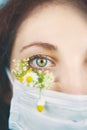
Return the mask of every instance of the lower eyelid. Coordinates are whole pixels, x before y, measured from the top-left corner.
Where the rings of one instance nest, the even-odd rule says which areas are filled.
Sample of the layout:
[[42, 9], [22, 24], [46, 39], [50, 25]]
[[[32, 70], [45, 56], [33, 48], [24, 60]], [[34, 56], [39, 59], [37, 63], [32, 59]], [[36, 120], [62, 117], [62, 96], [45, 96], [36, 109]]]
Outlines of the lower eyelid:
[[[30, 63], [30, 66], [36, 68], [37, 69], [44, 69], [42, 68], [46, 69], [44, 68], [49, 69], [49, 68], [52, 69], [51, 67], [55, 66], [54, 65], [53, 63], [48, 63], [50, 64], [43, 67], [37, 66], [39, 65], [35, 65], [32, 63]], [[35, 66], [36, 66], [37, 67], [35, 67]]]

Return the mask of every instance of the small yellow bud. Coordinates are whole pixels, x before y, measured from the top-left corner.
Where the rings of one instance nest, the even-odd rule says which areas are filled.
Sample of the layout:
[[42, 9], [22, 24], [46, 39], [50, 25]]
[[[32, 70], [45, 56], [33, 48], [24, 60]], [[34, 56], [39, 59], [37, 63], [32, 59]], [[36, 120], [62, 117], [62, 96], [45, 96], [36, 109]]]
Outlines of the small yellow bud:
[[27, 73], [31, 73], [33, 71], [29, 69], [28, 71], [27, 69]]
[[24, 78], [23, 77], [19, 77], [18, 80], [18, 81], [22, 83]]
[[38, 105], [37, 108], [38, 111], [41, 112], [44, 110], [44, 106]]

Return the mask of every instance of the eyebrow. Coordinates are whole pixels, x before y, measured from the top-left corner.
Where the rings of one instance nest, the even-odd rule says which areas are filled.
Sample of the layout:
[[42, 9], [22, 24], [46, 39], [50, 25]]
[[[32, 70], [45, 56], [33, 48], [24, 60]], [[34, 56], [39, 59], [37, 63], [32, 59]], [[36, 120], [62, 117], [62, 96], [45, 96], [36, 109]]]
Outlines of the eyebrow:
[[22, 48], [20, 51], [21, 52], [30, 47], [34, 46], [43, 48], [47, 50], [51, 50], [56, 51], [57, 49], [57, 47], [49, 43], [38, 42], [34, 42], [32, 43], [27, 45], [23, 47]]

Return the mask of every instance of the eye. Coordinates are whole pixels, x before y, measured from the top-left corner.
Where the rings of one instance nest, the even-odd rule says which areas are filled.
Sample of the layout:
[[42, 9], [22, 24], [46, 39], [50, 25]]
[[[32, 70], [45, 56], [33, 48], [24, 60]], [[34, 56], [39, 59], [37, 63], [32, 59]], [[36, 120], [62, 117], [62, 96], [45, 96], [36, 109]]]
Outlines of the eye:
[[39, 69], [46, 68], [54, 66], [55, 62], [54, 64], [53, 60], [51, 60], [51, 58], [47, 56], [42, 56], [40, 55], [38, 56], [39, 55], [31, 57], [29, 61], [29, 65], [33, 68]]

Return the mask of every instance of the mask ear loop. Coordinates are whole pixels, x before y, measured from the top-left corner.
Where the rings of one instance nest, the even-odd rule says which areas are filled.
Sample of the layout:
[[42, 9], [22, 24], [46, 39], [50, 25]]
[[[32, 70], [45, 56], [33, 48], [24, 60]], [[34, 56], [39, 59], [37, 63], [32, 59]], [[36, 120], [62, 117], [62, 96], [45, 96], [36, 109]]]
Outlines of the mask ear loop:
[[11, 74], [8, 68], [5, 68], [6, 73], [12, 85], [13, 85], [13, 80], [11, 76]]

